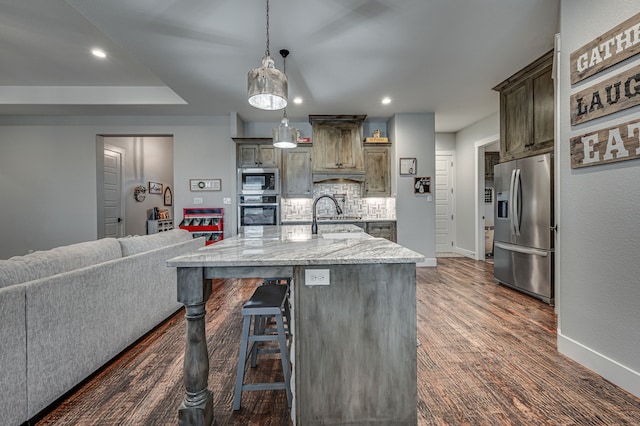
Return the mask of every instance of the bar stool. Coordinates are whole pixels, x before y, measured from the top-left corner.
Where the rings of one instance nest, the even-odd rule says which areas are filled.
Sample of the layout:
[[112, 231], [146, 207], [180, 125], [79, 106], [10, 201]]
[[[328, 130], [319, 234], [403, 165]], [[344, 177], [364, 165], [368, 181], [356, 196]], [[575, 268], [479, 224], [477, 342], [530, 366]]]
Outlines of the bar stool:
[[[280, 285], [264, 285], [258, 287], [248, 301], [242, 306], [243, 325], [233, 405], [233, 411], [240, 410], [242, 391], [257, 390], [269, 390], [282, 389], [286, 391], [288, 405], [290, 408], [292, 401], [292, 395], [290, 387], [291, 368], [289, 362], [286, 334], [283, 319], [283, 310], [287, 302], [288, 286]], [[284, 382], [262, 383], [244, 383], [244, 373], [249, 342], [252, 344], [251, 367], [255, 367], [257, 354], [279, 352], [280, 356], [284, 377]], [[258, 349], [257, 343], [267, 341], [278, 341], [278, 349]], [[270, 329], [266, 328], [264, 318], [274, 317], [276, 322], [276, 334], [272, 334]], [[253, 317], [254, 324], [254, 333], [250, 335], [250, 324]]]

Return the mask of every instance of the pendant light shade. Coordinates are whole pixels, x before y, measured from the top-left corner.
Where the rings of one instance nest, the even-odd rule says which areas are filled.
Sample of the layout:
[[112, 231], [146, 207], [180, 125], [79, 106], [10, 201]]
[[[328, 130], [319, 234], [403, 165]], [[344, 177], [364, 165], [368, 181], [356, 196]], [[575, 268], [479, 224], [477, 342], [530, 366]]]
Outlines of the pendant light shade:
[[279, 127], [273, 129], [273, 146], [280, 148], [295, 148], [297, 145], [298, 133], [297, 129], [289, 126], [288, 117], [284, 116], [281, 121]]
[[[287, 110], [285, 106], [283, 117], [278, 128], [273, 128], [273, 146], [280, 148], [294, 148], [297, 146], [298, 134], [298, 130], [289, 126], [289, 121], [287, 115]], [[280, 52], [283, 58], [283, 72], [286, 80], [286, 58], [290, 52], [286, 49], [281, 49]]]
[[286, 75], [275, 68], [275, 64], [270, 55], [269, 48], [269, 0], [266, 0], [266, 48], [265, 55], [262, 60], [262, 66], [254, 68], [248, 72], [248, 102], [254, 107], [265, 110], [279, 110], [287, 107], [288, 97], [288, 85]]
[[279, 110], [287, 107], [288, 83], [286, 75], [275, 68], [273, 59], [269, 56], [265, 56], [262, 60], [262, 66], [254, 68], [248, 72], [248, 102], [254, 107], [265, 110]]

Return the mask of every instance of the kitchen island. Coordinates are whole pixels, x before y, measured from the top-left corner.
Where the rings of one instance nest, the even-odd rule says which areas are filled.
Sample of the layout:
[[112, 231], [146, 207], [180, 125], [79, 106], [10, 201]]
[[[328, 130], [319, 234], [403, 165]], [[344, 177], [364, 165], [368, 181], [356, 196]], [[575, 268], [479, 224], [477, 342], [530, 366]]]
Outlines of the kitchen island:
[[[424, 259], [422, 255], [382, 238], [372, 238], [355, 225], [319, 225], [318, 235], [312, 235], [309, 226], [292, 225], [249, 229], [244, 233], [168, 261], [167, 265], [178, 269], [178, 300], [185, 305], [187, 325], [184, 371], [185, 397], [179, 409], [180, 425], [212, 425], [214, 420], [211, 392], [208, 388], [209, 361], [204, 323], [205, 303], [211, 294], [211, 278], [245, 278], [292, 277], [293, 332], [294, 338], [292, 388], [294, 399], [292, 414], [294, 424], [305, 425], [323, 424], [344, 425], [374, 424], [415, 425], [417, 421], [416, 392], [416, 324], [415, 267]], [[326, 286], [317, 276], [328, 277]]]

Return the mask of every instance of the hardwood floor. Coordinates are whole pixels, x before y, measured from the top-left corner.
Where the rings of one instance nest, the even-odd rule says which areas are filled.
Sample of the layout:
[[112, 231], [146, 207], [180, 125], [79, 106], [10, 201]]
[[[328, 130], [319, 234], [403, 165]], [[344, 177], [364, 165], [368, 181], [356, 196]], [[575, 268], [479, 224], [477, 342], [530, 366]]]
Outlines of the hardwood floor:
[[[439, 258], [437, 268], [419, 268], [417, 274], [418, 348], [418, 424], [424, 425], [640, 425], [640, 400], [558, 353], [556, 349], [556, 320], [552, 307], [493, 282], [492, 264], [463, 258]], [[177, 409], [183, 397], [182, 374], [185, 322], [181, 311], [85, 383], [36, 424], [45, 425], [177, 425]], [[215, 292], [207, 304], [207, 331], [209, 352], [216, 355], [210, 362], [209, 388], [214, 392], [215, 415], [218, 425], [289, 425], [289, 412], [283, 391], [244, 392], [241, 411], [234, 413], [231, 408], [241, 324], [240, 306], [249, 296], [257, 280], [221, 280], [214, 283]], [[266, 359], [250, 374], [280, 377], [278, 361]]]

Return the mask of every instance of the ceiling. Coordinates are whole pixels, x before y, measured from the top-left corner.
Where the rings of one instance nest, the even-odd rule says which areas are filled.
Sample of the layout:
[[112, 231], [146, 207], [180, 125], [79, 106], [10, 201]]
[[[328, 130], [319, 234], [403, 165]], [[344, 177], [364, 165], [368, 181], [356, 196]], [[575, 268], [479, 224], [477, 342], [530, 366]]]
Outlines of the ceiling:
[[[0, 115], [225, 115], [235, 111], [246, 121], [278, 123], [283, 113], [253, 109], [246, 101], [247, 71], [259, 65], [266, 49], [266, 2], [259, 0], [0, 0]], [[270, 52], [280, 70], [284, 69], [279, 50], [286, 47], [291, 52], [286, 61], [290, 99], [298, 95], [304, 99], [301, 105], [290, 103], [287, 112], [291, 121], [307, 121], [308, 114], [366, 114], [371, 119], [386, 119], [397, 113], [435, 112], [436, 132], [455, 132], [499, 110], [498, 94], [490, 89], [551, 49], [558, 26], [559, 0], [269, 0]], [[100, 61], [89, 53], [92, 47], [102, 47], [109, 56]], [[384, 95], [393, 99], [390, 105], [380, 104]]]

